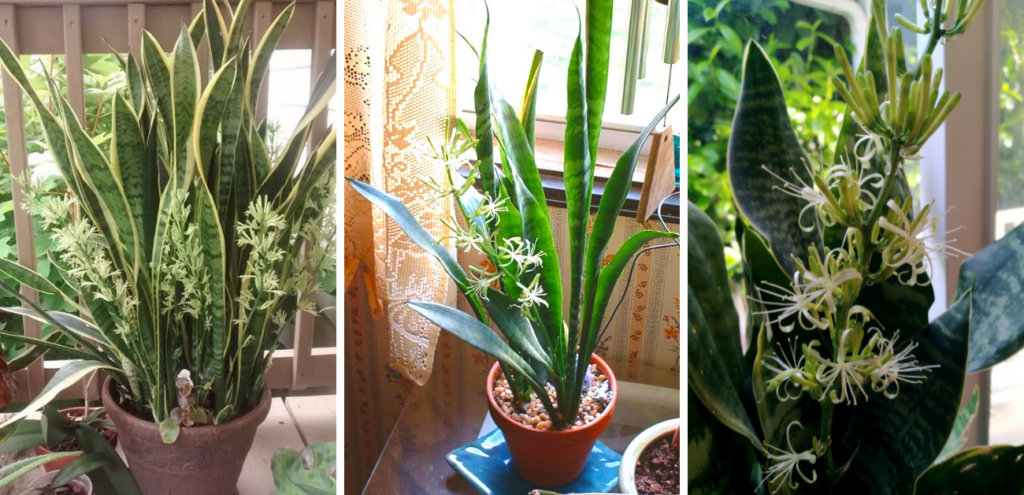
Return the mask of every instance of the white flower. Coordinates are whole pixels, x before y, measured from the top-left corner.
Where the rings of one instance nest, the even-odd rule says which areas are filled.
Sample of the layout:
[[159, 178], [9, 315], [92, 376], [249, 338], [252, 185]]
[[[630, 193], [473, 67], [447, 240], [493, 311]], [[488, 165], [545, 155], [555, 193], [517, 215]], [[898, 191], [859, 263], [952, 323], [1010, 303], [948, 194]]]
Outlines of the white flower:
[[891, 339], [880, 338], [878, 345], [879, 350], [875, 365], [879, 368], [871, 373], [873, 391], [883, 393], [886, 397], [891, 399], [897, 397], [899, 390], [899, 382], [914, 383], [920, 383], [925, 377], [922, 373], [932, 368], [938, 368], [938, 365], [919, 366], [917, 361], [913, 357], [911, 353], [917, 347], [917, 343], [913, 342], [905, 346], [899, 353], [895, 352], [898, 333]]
[[882, 187], [884, 182], [884, 177], [878, 173], [864, 174], [863, 161], [859, 161], [853, 166], [847, 165], [846, 161], [844, 157], [840, 157], [840, 163], [837, 163], [830, 167], [825, 174], [824, 178], [830, 188], [840, 188], [841, 184], [841, 179], [846, 179], [852, 182], [856, 185], [851, 195], [858, 201], [862, 194], [871, 200], [864, 202], [867, 208], [873, 208], [876, 201], [875, 195], [865, 188], [865, 185], [878, 189]]
[[492, 284], [501, 279], [501, 272], [491, 272], [475, 266], [470, 266], [469, 268], [471, 275], [470, 291], [482, 298], [486, 298], [487, 289], [492, 288]]
[[[814, 224], [805, 227], [802, 219], [808, 210], [816, 211], [822, 222], [827, 226], [834, 226], [837, 222], [837, 213], [825, 193], [817, 190], [811, 185], [807, 184], [792, 168], [791, 172], [800, 185], [790, 183], [770, 170], [762, 164], [764, 170], [783, 183], [783, 187], [775, 186], [772, 187], [789, 195], [805, 201], [809, 203], [801, 210], [798, 220], [799, 227], [806, 232], [812, 232], [815, 228]], [[805, 161], [805, 167], [810, 175], [814, 176], [813, 172]]]
[[[867, 161], [872, 159], [877, 154], [884, 157], [885, 149], [881, 137], [862, 127], [862, 129], [866, 134], [855, 142], [854, 151], [855, 157], [860, 161]], [[864, 154], [862, 155], [856, 152], [864, 142]]]
[[518, 300], [520, 309], [524, 310], [537, 304], [541, 304], [548, 308], [548, 303], [544, 298], [547, 294], [539, 284], [540, 275], [537, 274], [529, 286], [524, 286], [517, 281], [516, 284], [522, 291]]
[[784, 450], [766, 443], [765, 444], [769, 451], [768, 456], [771, 462], [766, 473], [765, 481], [775, 483], [781, 480], [785, 484], [789, 484], [790, 488], [795, 489], [800, 485], [793, 480], [794, 470], [806, 483], [811, 484], [816, 481], [816, 472], [812, 470], [812, 477], [808, 478], [799, 468], [799, 462], [806, 461], [812, 465], [816, 463], [817, 457], [811, 449], [798, 453], [792, 446], [790, 435], [790, 429], [795, 425], [803, 429], [799, 421], [793, 421], [786, 428], [786, 438], [788, 450]]
[[446, 219], [441, 219], [441, 222], [453, 233], [448, 237], [454, 240], [456, 248], [468, 253], [472, 250], [479, 250], [481, 245], [486, 241], [481, 234], [477, 231], [475, 226], [471, 224], [469, 231], [464, 230], [455, 223]]
[[809, 344], [807, 350], [820, 364], [815, 377], [817, 381], [825, 385], [827, 390], [832, 387], [835, 381], [839, 379], [839, 390], [832, 389], [829, 396], [833, 403], [843, 402], [857, 404], [856, 397], [855, 384], [867, 401], [867, 395], [862, 386], [865, 380], [858, 368], [862, 369], [873, 364], [868, 360], [846, 361], [846, 340], [852, 329], [845, 329], [841, 335], [838, 354], [838, 362], [833, 362], [823, 357], [814, 350], [815, 346], [821, 344], [816, 340]]
[[[928, 234], [929, 231], [935, 232], [939, 221], [949, 210], [937, 217], [928, 215], [934, 202], [924, 207], [918, 216], [912, 222], [894, 200], [889, 199], [886, 204], [897, 217], [899, 225], [893, 224], [884, 216], [879, 219], [879, 228], [895, 234], [895, 240], [883, 251], [883, 260], [888, 267], [897, 268], [905, 264], [910, 266], [911, 270], [897, 277], [902, 284], [912, 286], [918, 284], [918, 276], [932, 271], [932, 254], [943, 258], [951, 256], [956, 257], [960, 254], [969, 257], [969, 254], [950, 246], [956, 239], [939, 242], [935, 240], [957, 231], [962, 227], [944, 232]], [[922, 285], [929, 285], [931, 281], [929, 277]]]
[[[782, 325], [782, 321], [794, 315], [798, 315], [798, 320], [802, 328], [808, 330], [816, 328], [823, 329], [829, 328], [827, 318], [820, 316], [819, 308], [814, 298], [804, 291], [805, 285], [799, 283], [800, 274], [796, 272], [792, 291], [770, 282], [763, 282], [763, 286], [770, 287], [775, 290], [770, 290], [763, 287], [757, 287], [758, 294], [762, 295], [762, 299], [751, 299], [763, 305], [766, 310], [756, 313], [769, 317], [767, 322], [768, 340], [773, 339], [771, 324], [776, 323], [780, 325], [781, 330], [785, 333], [792, 331], [794, 325]], [[781, 302], [764, 300], [763, 294], [769, 294], [783, 301]], [[770, 315], [777, 315], [773, 320]]]
[[507, 212], [507, 207], [503, 206], [507, 198], [502, 198], [496, 202], [487, 197], [485, 197], [473, 214], [473, 218], [481, 217], [489, 220], [495, 220], [498, 216], [498, 212]]
[[[762, 366], [776, 374], [769, 382], [768, 390], [775, 389], [778, 400], [782, 402], [799, 398], [803, 392], [803, 387], [793, 379], [804, 379], [802, 368], [804, 357], [796, 358], [796, 342], [794, 338], [791, 342], [791, 350], [795, 363], [787, 357], [784, 348], [780, 348], [778, 354], [773, 354], [770, 358], [773, 362], [766, 360], [762, 360]], [[795, 393], [790, 393], [786, 386], [788, 382], [791, 386], [796, 388]], [[782, 356], [781, 360], [778, 355]]]
[[517, 274], [521, 275], [525, 272], [542, 265], [542, 258], [545, 253], [536, 251], [536, 247], [528, 241], [524, 241], [518, 237], [503, 240], [504, 245], [499, 246], [499, 250], [503, 255], [504, 261], [499, 261], [503, 268], [511, 265], [515, 265]]
[[[862, 276], [856, 268], [841, 268], [851, 263], [845, 251], [838, 248], [828, 252], [820, 265], [822, 273], [818, 274], [811, 270], [803, 270], [803, 277], [806, 281], [804, 285], [804, 290], [818, 305], [827, 307], [829, 313], [833, 314], [837, 312], [835, 297], [837, 291], [844, 283], [854, 280], [861, 280]], [[796, 285], [799, 278], [794, 276]]]

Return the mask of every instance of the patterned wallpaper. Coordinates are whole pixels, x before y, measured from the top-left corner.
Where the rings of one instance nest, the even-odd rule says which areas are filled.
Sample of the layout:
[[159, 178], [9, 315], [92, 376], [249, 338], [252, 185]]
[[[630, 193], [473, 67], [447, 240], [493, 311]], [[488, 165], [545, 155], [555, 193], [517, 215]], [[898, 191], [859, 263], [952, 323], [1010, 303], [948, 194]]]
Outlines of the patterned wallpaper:
[[[353, 284], [345, 294], [345, 367], [346, 493], [360, 493], [369, 476], [407, 397], [416, 385], [388, 367], [388, 331], [386, 318], [376, 319], [371, 318], [365, 293], [360, 284]], [[625, 272], [612, 299], [612, 308], [626, 290], [625, 299], [598, 347], [598, 353], [610, 361], [619, 380], [649, 383], [656, 381], [650, 370], [654, 368], [674, 371], [675, 383], [657, 381], [659, 385], [679, 388], [680, 322], [680, 248], [671, 247], [647, 252], [640, 257], [631, 285], [625, 286]], [[483, 353], [456, 343], [449, 333], [441, 332], [435, 357], [433, 380], [476, 380], [482, 385], [486, 373], [493, 361]], [[661, 228], [657, 221], [639, 225], [633, 218], [619, 217], [606, 262], [627, 237], [644, 228]], [[551, 214], [560, 260], [567, 260], [568, 241], [566, 210], [552, 207]], [[485, 267], [487, 262], [481, 255], [460, 253], [459, 260], [464, 267], [473, 264]], [[563, 263], [563, 284], [568, 288], [568, 265]], [[459, 308], [469, 311], [460, 295]], [[678, 224], [669, 224], [672, 230], [679, 232]]]

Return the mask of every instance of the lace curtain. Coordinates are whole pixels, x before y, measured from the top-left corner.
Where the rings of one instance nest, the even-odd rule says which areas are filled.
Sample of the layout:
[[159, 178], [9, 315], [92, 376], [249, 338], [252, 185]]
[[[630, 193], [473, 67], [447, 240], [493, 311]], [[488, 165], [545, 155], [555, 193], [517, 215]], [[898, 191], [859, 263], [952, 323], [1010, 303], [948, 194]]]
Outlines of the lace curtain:
[[[415, 145], [426, 138], [443, 135], [445, 118], [455, 112], [455, 74], [454, 67], [455, 35], [451, 0], [347, 0], [345, 25], [346, 73], [345, 102], [346, 124], [346, 174], [367, 181], [398, 198], [436, 239], [448, 235], [440, 220], [450, 214], [451, 200], [435, 201], [421, 179], [441, 172], [437, 166], [419, 154]], [[382, 302], [389, 329], [389, 367], [421, 385], [430, 377], [439, 329], [402, 304], [409, 300], [424, 300], [455, 305], [455, 288], [439, 264], [407, 238], [397, 225], [346, 185], [345, 203], [346, 253], [346, 280], [352, 283], [375, 283], [375, 292]], [[369, 275], [357, 278], [360, 267]], [[442, 241], [451, 250], [450, 241]]]

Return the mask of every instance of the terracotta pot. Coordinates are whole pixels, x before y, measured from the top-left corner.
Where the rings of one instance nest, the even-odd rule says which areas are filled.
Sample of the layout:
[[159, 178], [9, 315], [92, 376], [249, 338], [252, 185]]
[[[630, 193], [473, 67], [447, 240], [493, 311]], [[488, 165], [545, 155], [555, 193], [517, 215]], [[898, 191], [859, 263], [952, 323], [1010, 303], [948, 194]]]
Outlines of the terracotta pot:
[[133, 476], [144, 495], [222, 495], [235, 494], [238, 479], [258, 427], [267, 418], [271, 405], [271, 397], [268, 388], [256, 407], [241, 417], [224, 424], [212, 426], [183, 427], [174, 444], [163, 444], [157, 423], [141, 419], [122, 409], [112, 395], [112, 382], [108, 377], [102, 389], [102, 400], [107, 412], [118, 428], [121, 445]]
[[653, 443], [663, 437], [673, 435], [676, 429], [680, 427], [680, 418], [674, 418], [654, 425], [641, 432], [632, 440], [623, 453], [619, 474], [619, 491], [624, 494], [637, 495], [635, 480], [636, 467], [642, 453]]
[[[74, 457], [68, 457], [53, 461], [44, 465], [45, 472], [58, 471], [75, 459]], [[80, 406], [63, 409], [59, 411], [62, 415], [71, 419], [81, 418], [85, 416], [85, 408]], [[37, 456], [49, 454], [54, 452], [43, 446], [36, 446], [34, 449]], [[116, 449], [118, 442], [118, 436], [115, 429], [112, 436], [108, 441], [112, 448]], [[109, 420], [109, 414], [105, 417]]]
[[582, 471], [597, 439], [610, 424], [617, 398], [617, 382], [611, 369], [598, 355], [593, 355], [591, 361], [608, 377], [612, 398], [605, 410], [593, 421], [583, 426], [564, 431], [544, 431], [525, 426], [509, 418], [498, 406], [494, 399], [493, 392], [494, 381], [501, 371], [498, 363], [494, 364], [487, 378], [486, 389], [491, 417], [502, 431], [517, 471], [524, 479], [541, 486], [553, 487], [565, 484], [575, 479]]

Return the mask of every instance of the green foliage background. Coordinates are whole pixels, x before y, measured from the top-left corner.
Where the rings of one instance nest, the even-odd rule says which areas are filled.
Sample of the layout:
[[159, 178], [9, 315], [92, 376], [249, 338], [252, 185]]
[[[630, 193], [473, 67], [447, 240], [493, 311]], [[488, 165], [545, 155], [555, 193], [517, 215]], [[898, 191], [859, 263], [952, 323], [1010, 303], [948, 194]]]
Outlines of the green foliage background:
[[726, 262], [731, 280], [738, 281], [741, 268], [739, 248], [734, 231], [736, 215], [726, 172], [726, 154], [732, 121], [738, 98], [742, 68], [743, 47], [749, 38], [758, 41], [769, 55], [778, 72], [795, 129], [805, 150], [812, 159], [830, 161], [835, 138], [839, 133], [845, 106], [832, 87], [831, 76], [841, 73], [831, 45], [840, 41], [852, 53], [849, 28], [845, 20], [837, 15], [782, 0], [689, 0], [688, 5], [688, 199], [707, 213], [716, 224], [726, 245]]

